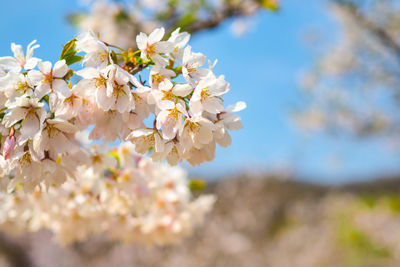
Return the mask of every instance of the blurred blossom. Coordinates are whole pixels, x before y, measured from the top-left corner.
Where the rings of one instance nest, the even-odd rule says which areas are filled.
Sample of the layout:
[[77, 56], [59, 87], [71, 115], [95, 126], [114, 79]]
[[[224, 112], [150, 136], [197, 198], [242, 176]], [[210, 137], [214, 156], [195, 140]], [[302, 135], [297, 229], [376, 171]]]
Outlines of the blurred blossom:
[[302, 76], [301, 85], [305, 88], [304, 93], [310, 100], [296, 113], [295, 120], [299, 121], [301, 125], [313, 124], [314, 128], [319, 127], [328, 131], [339, 131], [360, 137], [384, 134], [388, 139], [395, 138], [398, 129], [399, 119], [396, 115], [398, 108], [398, 89], [400, 85], [399, 51], [400, 43], [399, 39], [400, 31], [398, 11], [400, 7], [396, 1], [375, 1], [370, 5], [362, 3], [352, 3], [345, 1], [333, 1], [328, 7], [339, 24], [341, 30], [335, 44], [329, 46], [310, 73]]

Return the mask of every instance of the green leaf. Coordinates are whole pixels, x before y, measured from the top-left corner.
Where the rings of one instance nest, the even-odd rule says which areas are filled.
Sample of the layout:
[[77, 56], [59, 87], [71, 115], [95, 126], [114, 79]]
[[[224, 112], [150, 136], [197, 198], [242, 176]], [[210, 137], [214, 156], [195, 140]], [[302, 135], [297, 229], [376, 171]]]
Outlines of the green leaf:
[[267, 9], [272, 10], [270, 11], [275, 11], [279, 10], [279, 1], [277, 0], [261, 0], [261, 5]]
[[179, 19], [177, 27], [181, 27], [183, 31], [194, 21], [195, 21], [196, 17], [195, 13], [189, 13], [185, 15], [184, 15]]
[[115, 51], [112, 50], [111, 53], [111, 57], [114, 63], [117, 64], [118, 62], [118, 58], [115, 52]]
[[78, 26], [82, 21], [85, 17], [86, 16], [78, 13], [72, 13], [74, 14], [69, 14], [66, 18], [68, 22], [75, 26]]
[[117, 23], [121, 23], [127, 21], [129, 21], [130, 18], [128, 13], [123, 10], [122, 10], [116, 14], [114, 18]]
[[75, 38], [67, 42], [63, 47], [63, 49], [60, 56], [60, 60], [66, 60], [66, 64], [69, 65], [79, 62], [84, 58], [81, 56], [76, 55], [77, 52], [75, 43], [76, 41], [76, 39]]
[[206, 186], [206, 182], [204, 180], [198, 179], [193, 179], [189, 181], [189, 186], [190, 190], [195, 191], [199, 191], [203, 190]]
[[67, 65], [71, 65], [75, 63], [79, 62], [84, 58], [81, 56], [74, 55], [72, 56], [67, 59], [66, 58], [66, 63]]

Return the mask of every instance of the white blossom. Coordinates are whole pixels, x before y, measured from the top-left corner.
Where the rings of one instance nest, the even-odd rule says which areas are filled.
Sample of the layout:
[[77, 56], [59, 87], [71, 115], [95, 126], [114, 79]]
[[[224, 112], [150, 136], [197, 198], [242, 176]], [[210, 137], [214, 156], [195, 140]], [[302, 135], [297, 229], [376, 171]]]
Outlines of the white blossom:
[[60, 60], [52, 67], [51, 62], [39, 62], [38, 66], [40, 71], [36, 70], [30, 70], [28, 73], [28, 77], [31, 82], [36, 86], [35, 92], [35, 96], [40, 99], [47, 94], [51, 92], [55, 92], [59, 98], [65, 98], [70, 95], [70, 91], [67, 82], [62, 78], [68, 73], [68, 67], [65, 60]]
[[28, 70], [32, 69], [37, 65], [40, 60], [40, 59], [33, 57], [33, 53], [35, 49], [39, 47], [39, 45], [34, 43], [37, 41], [35, 40], [28, 45], [27, 50], [25, 55], [24, 53], [21, 45], [17, 45], [14, 43], [11, 44], [11, 49], [14, 55], [14, 57], [1, 57], [0, 60], [0, 67], [7, 69], [14, 72], [20, 72], [22, 68]]

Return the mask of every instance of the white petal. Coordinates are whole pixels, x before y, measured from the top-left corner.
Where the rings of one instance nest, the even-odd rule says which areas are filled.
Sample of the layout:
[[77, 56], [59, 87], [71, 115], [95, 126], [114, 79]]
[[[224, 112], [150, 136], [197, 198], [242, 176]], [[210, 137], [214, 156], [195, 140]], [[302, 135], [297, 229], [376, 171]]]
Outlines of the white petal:
[[200, 101], [192, 101], [192, 99], [189, 103], [191, 114], [192, 112], [192, 115], [196, 117], [197, 116], [201, 116], [201, 115], [203, 111], [203, 107]]
[[71, 95], [71, 91], [68, 86], [68, 85], [65, 80], [59, 79], [54, 79], [52, 82], [52, 87], [53, 91], [57, 93], [57, 95], [61, 98], [66, 98], [70, 96]]
[[56, 153], [64, 153], [70, 151], [72, 143], [68, 140], [64, 134], [60, 132], [56, 132], [53, 137], [49, 140]]
[[136, 41], [139, 49], [142, 50], [146, 48], [148, 38], [146, 34], [142, 32], [138, 35], [137, 34]]
[[164, 150], [165, 144], [163, 140], [161, 138], [159, 134], [155, 134], [154, 136], [155, 140], [155, 146], [154, 148], [155, 152], [160, 153], [162, 153]]
[[91, 79], [96, 78], [100, 76], [100, 72], [96, 69], [91, 67], [86, 67], [88, 68], [85, 68], [76, 72], [76, 74], [86, 79]]
[[21, 120], [26, 117], [27, 112], [25, 109], [19, 108], [15, 108], [17, 109], [13, 109], [12, 111], [5, 115], [2, 122], [3, 122], [4, 126], [8, 128], [15, 124], [17, 122]]
[[223, 111], [224, 109], [222, 102], [220, 99], [212, 97], [210, 97], [206, 99], [203, 104], [205, 110], [213, 114], [216, 114]]
[[148, 41], [150, 44], [158, 42], [162, 39], [165, 33], [165, 32], [164, 28], [157, 28], [151, 33], [150, 34], [148, 38]]
[[40, 127], [41, 127], [40, 123], [36, 116], [32, 114], [28, 114], [28, 115], [24, 120], [22, 124], [21, 133], [21, 138], [26, 138], [24, 139], [32, 138], [40, 131]]
[[62, 78], [67, 74], [68, 70], [68, 65], [67, 67], [66, 62], [63, 58], [63, 60], [57, 61], [54, 66], [53, 69], [53, 77]]
[[36, 58], [31, 58], [27, 60], [24, 66], [24, 67], [26, 70], [30, 70], [34, 68], [35, 68], [38, 63], [39, 61], [40, 63], [40, 59]]
[[34, 92], [34, 96], [39, 99], [40, 99], [49, 93], [50, 93], [51, 89], [48, 83], [41, 83], [35, 88]]
[[163, 42], [158, 42], [155, 46], [155, 51], [158, 53], [169, 53], [173, 51], [174, 49], [174, 47], [172, 43], [171, 42], [161, 41]]
[[37, 86], [41, 81], [43, 81], [45, 77], [44, 78], [44, 74], [37, 70], [30, 70], [27, 75], [30, 84]]
[[54, 124], [55, 127], [63, 132], [68, 133], [74, 133], [78, 131], [78, 128], [72, 124], [66, 121], [59, 119], [50, 119], [46, 121], [51, 124]]
[[184, 97], [188, 95], [193, 89], [191, 85], [187, 84], [176, 84], [172, 91], [174, 95]]
[[18, 61], [15, 58], [11, 57], [7, 56], [9, 57], [1, 57], [0, 60], [0, 66], [6, 69], [16, 72], [20, 72], [22, 68]]
[[50, 73], [52, 69], [52, 65], [51, 62], [47, 61], [43, 62], [39, 62], [38, 65], [39, 70], [43, 73], [46, 74]]
[[119, 95], [117, 99], [116, 100], [116, 108], [118, 112], [123, 113], [130, 110], [132, 106], [132, 102], [130, 101], [131, 99], [127, 96], [131, 96], [131, 94], [127, 94], [129, 95]]
[[99, 88], [96, 93], [96, 101], [99, 107], [103, 109], [104, 111], [108, 111], [113, 105], [115, 102], [115, 97], [108, 97], [106, 93], [106, 89], [104, 88]]
[[226, 110], [226, 111], [231, 112], [238, 112], [246, 108], [246, 103], [242, 101], [240, 101], [236, 103], [227, 107]]

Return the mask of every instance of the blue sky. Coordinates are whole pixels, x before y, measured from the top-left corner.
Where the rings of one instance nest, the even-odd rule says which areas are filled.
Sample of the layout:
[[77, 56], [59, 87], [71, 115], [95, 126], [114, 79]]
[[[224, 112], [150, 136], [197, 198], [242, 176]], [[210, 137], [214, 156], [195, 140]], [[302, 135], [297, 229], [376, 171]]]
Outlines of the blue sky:
[[[230, 32], [230, 20], [216, 30], [199, 34], [192, 39], [191, 44], [195, 51], [201, 51], [210, 58], [219, 60], [215, 71], [219, 74], [225, 74], [226, 78], [231, 84], [231, 90], [226, 96], [225, 103], [229, 104], [241, 100], [247, 102], [248, 108], [240, 113], [246, 128], [232, 134], [233, 144], [229, 148], [217, 150], [216, 158], [213, 162], [194, 168], [187, 167], [193, 175], [200, 175], [204, 177], [218, 177], [246, 170], [280, 170], [294, 172], [297, 178], [316, 182], [329, 183], [343, 182], [370, 178], [377, 174], [385, 174], [396, 173], [400, 171], [398, 155], [389, 153], [378, 140], [358, 141], [342, 138], [335, 138], [325, 135], [303, 135], [292, 124], [288, 116], [294, 105], [299, 103], [301, 96], [298, 83], [299, 72], [311, 66], [316, 53], [304, 44], [304, 33], [309, 29], [316, 29], [323, 33], [323, 37], [334, 39], [338, 31], [336, 24], [326, 11], [323, 0], [308, 0], [306, 5], [300, 0], [283, 1], [282, 9], [277, 15], [265, 12], [256, 17], [257, 27], [239, 39]], [[58, 59], [62, 44], [69, 40], [77, 32], [65, 20], [65, 14], [82, 9], [75, 0], [21, 0], [19, 1], [4, 1], [0, 14], [0, 32], [2, 39], [0, 46], [1, 55], [10, 55], [10, 43], [14, 42], [26, 46], [32, 39], [37, 39], [41, 46], [36, 55], [46, 60], [54, 61]]]

